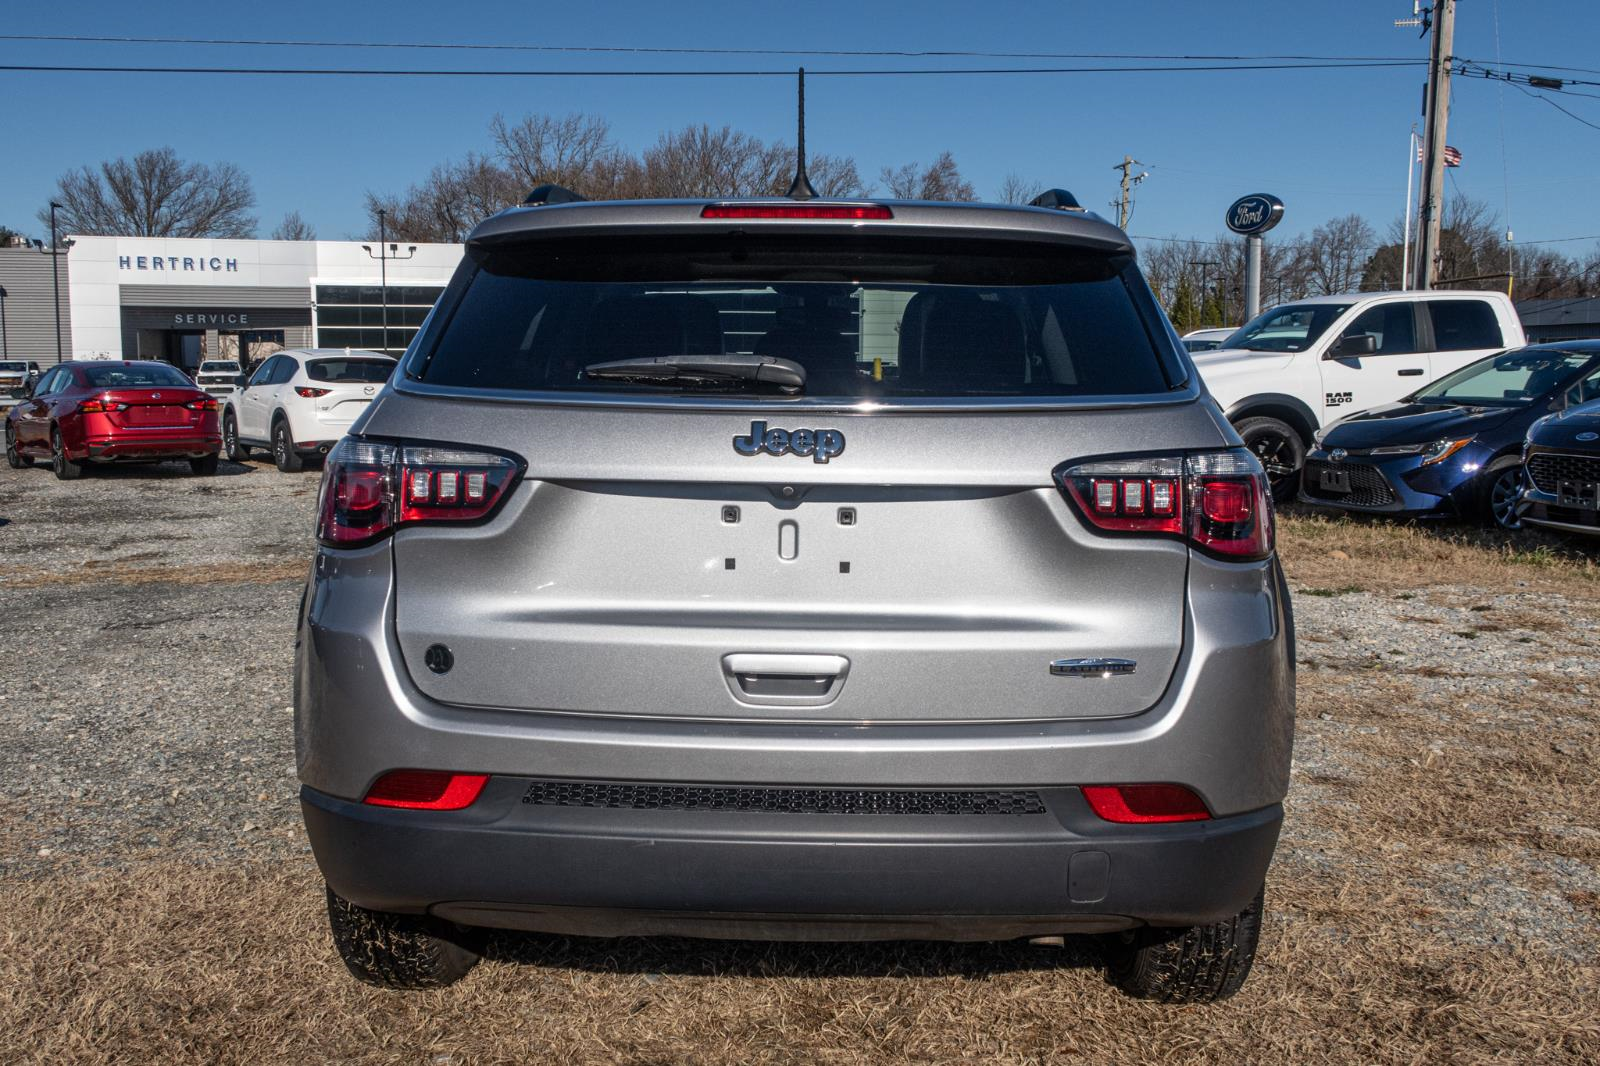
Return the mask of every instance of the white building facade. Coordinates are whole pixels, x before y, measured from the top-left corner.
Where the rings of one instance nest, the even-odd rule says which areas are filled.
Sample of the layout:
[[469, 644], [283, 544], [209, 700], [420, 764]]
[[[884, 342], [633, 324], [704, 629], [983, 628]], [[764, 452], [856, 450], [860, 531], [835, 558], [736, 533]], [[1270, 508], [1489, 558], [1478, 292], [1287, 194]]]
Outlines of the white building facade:
[[401, 354], [462, 259], [460, 244], [391, 245], [380, 264], [378, 242], [292, 241], [76, 236], [64, 258], [63, 282], [70, 290], [71, 358], [160, 359], [191, 371], [203, 359], [231, 358], [253, 363], [282, 347], [363, 348]]

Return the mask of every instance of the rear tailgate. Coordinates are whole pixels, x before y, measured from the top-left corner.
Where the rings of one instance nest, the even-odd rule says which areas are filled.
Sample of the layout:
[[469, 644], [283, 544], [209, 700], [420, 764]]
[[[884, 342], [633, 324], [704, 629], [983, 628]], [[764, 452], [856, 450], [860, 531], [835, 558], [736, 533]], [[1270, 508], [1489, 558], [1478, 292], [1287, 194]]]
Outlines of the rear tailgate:
[[[1187, 548], [1175, 540], [1099, 536], [1077, 517], [1050, 478], [1061, 462], [1158, 440], [1174, 448], [1215, 448], [1219, 430], [1200, 403], [1006, 414], [672, 411], [446, 402], [391, 392], [362, 431], [506, 449], [526, 458], [530, 470], [500, 513], [483, 526], [405, 528], [394, 537], [396, 637], [414, 682], [433, 699], [472, 706], [642, 716], [870, 721], [1037, 719], [1130, 715], [1160, 700], [1183, 650]], [[731, 445], [753, 421], [843, 432], [847, 449], [824, 465], [797, 456], [741, 455]], [[1133, 674], [1087, 678], [1052, 675], [1054, 660], [1100, 657], [1136, 660]], [[436, 643], [452, 650], [454, 669], [438, 675], [423, 666], [425, 651]]]

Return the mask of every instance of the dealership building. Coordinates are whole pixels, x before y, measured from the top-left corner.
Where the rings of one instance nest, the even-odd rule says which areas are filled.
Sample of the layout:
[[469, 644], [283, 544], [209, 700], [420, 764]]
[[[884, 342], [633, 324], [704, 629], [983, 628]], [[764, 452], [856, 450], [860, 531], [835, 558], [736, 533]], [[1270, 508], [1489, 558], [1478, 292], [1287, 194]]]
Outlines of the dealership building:
[[160, 359], [191, 370], [203, 359], [239, 359], [253, 362], [282, 347], [362, 348], [399, 354], [408, 344], [459, 263], [463, 249], [457, 244], [390, 245], [381, 264], [378, 242], [249, 240], [74, 236], [53, 264], [47, 249], [9, 248], [0, 253], [0, 287], [7, 289], [5, 355], [45, 362], [55, 362], [55, 292], [59, 290], [63, 357]]

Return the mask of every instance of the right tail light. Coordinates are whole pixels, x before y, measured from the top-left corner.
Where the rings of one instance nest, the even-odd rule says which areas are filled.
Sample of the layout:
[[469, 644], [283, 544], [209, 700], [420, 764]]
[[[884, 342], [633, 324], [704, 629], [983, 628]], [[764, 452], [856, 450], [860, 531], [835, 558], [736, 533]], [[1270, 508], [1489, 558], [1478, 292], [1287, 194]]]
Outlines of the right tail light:
[[405, 525], [478, 522], [492, 515], [524, 468], [520, 462], [500, 453], [436, 444], [382, 442], [346, 437], [328, 454], [319, 496], [317, 539], [328, 546], [349, 547], [371, 543]]
[[1176, 455], [1093, 460], [1060, 468], [1055, 475], [1064, 493], [1092, 528], [1111, 534], [1164, 535], [1184, 539], [1206, 553], [1226, 559], [1242, 561], [1263, 559], [1273, 552], [1274, 522], [1269, 482], [1256, 456], [1241, 449]]

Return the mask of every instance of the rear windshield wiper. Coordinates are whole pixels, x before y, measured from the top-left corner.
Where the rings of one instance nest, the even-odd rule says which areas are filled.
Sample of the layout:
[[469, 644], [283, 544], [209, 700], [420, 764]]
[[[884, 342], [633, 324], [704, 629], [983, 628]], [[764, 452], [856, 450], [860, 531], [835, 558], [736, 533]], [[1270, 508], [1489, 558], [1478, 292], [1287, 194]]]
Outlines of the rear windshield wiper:
[[583, 370], [584, 377], [593, 379], [691, 387], [712, 388], [738, 383], [757, 386], [770, 385], [791, 396], [803, 391], [806, 379], [806, 369], [794, 361], [778, 357], [733, 353], [632, 358], [593, 364]]

